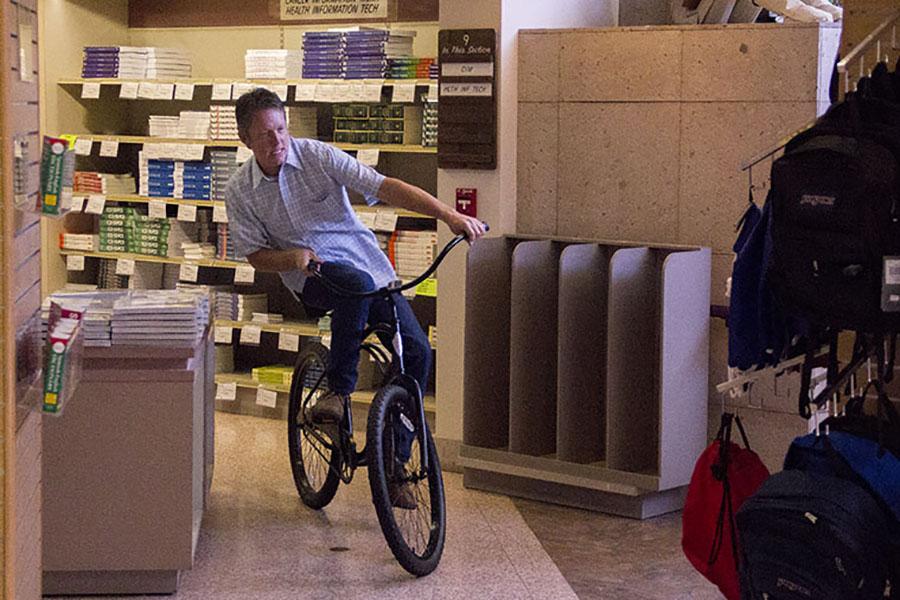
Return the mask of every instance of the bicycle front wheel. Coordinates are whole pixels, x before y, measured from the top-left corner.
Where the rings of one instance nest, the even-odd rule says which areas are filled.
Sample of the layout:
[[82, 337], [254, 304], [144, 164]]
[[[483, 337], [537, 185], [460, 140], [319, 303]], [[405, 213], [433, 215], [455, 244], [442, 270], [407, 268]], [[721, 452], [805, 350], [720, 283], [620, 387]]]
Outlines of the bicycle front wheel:
[[[417, 421], [415, 403], [405, 389], [392, 385], [382, 388], [377, 395], [369, 412], [366, 447], [370, 486], [378, 520], [389, 547], [401, 566], [414, 576], [423, 576], [432, 572], [440, 561], [445, 539], [446, 511], [442, 475], [438, 458], [430, 431], [426, 429], [424, 437], [427, 445], [428, 470], [422, 468], [419, 435], [413, 441], [409, 459], [403, 460], [398, 441], [398, 430], [402, 427], [409, 429]], [[406, 507], [399, 506], [398, 496], [405, 487]]]
[[323, 347], [316, 347], [300, 356], [295, 368], [290, 392], [288, 418], [288, 443], [292, 472], [296, 488], [304, 503], [311, 508], [320, 509], [329, 504], [335, 495], [340, 480], [341, 456], [337, 448], [339, 441], [333, 440], [331, 434], [311, 422], [307, 417], [310, 408], [328, 389], [325, 373], [329, 352]]

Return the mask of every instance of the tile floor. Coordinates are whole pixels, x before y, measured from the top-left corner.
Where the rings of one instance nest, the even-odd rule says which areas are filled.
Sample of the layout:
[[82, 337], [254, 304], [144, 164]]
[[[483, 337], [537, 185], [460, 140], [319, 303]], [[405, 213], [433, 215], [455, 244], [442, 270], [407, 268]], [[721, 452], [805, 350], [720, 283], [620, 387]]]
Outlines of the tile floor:
[[680, 521], [677, 515], [641, 522], [466, 490], [459, 474], [445, 473], [448, 514], [447, 542], [440, 568], [428, 578], [414, 579], [396, 564], [381, 535], [370, 499], [366, 471], [359, 471], [352, 485], [342, 487], [332, 504], [319, 513], [305, 508], [297, 496], [289, 469], [282, 422], [217, 412], [215, 476], [193, 570], [183, 574], [176, 600], [215, 599], [381, 599], [407, 597], [421, 599], [572, 599], [719, 598], [716, 590], [691, 569], [679, 550]]

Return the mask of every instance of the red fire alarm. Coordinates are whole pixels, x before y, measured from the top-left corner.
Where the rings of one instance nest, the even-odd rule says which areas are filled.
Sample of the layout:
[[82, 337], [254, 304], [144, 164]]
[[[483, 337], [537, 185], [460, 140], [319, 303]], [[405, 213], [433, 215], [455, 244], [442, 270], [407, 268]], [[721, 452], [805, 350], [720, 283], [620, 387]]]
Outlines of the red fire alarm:
[[477, 217], [477, 188], [456, 188], [456, 210], [461, 213], [473, 217]]

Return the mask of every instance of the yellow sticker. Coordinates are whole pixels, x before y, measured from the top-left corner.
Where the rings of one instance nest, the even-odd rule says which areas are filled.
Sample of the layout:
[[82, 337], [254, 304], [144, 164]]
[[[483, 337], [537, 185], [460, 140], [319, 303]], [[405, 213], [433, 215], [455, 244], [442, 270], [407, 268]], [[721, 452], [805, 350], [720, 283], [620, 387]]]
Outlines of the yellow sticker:
[[57, 202], [57, 195], [53, 194], [46, 194], [44, 197], [44, 204], [48, 206], [56, 206]]
[[70, 134], [63, 134], [58, 137], [67, 141], [69, 149], [73, 149], [78, 136]]
[[416, 293], [419, 295], [430, 297], [437, 297], [437, 281], [435, 277], [427, 279], [417, 286]]
[[56, 405], [58, 400], [57, 394], [49, 392], [44, 395], [44, 403], [50, 405]]

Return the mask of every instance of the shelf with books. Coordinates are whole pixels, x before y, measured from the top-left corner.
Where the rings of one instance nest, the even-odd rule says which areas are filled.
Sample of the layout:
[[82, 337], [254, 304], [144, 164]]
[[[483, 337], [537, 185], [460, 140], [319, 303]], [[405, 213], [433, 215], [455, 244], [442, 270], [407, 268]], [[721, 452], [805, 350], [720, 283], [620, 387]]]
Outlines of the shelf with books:
[[[67, 134], [71, 137], [89, 139], [93, 142], [116, 142], [120, 144], [166, 144], [199, 145], [215, 148], [246, 148], [243, 143], [237, 140], [220, 140], [185, 138], [171, 138], [131, 135], [114, 135], [83, 133], [79, 134]], [[376, 150], [386, 153], [437, 154], [437, 147], [410, 144], [355, 144], [326, 142], [340, 149], [347, 151]]]
[[115, 260], [120, 259], [131, 260], [137, 262], [145, 262], [171, 264], [189, 264], [204, 267], [231, 269], [249, 267], [249, 263], [214, 259], [187, 259], [183, 257], [167, 257], [143, 254], [120, 252], [87, 251], [67, 249], [60, 249], [59, 253], [63, 256], [81, 256], [93, 258], [111, 259]]
[[439, 80], [422, 78], [414, 79], [273, 79], [208, 78], [188, 79], [146, 79], [92, 78], [67, 78], [58, 80], [58, 84], [62, 86], [69, 86], [89, 84], [114, 85], [148, 83], [155, 84], [190, 84], [195, 86], [210, 87], [216, 84], [231, 84], [264, 86], [271, 85], [286, 85], [290, 86], [323, 84], [328, 85], [337, 85], [349, 87], [354, 85], [379, 83], [385, 86], [408, 84], [414, 84], [418, 86], [436, 85]]

